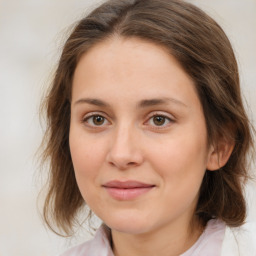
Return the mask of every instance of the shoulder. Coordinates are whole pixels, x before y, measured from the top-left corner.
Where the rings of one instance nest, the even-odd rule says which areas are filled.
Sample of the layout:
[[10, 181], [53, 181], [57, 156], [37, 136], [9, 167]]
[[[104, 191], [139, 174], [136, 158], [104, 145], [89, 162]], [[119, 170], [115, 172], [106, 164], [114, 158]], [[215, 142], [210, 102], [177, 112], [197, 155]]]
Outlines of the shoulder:
[[241, 226], [236, 228], [226, 227], [226, 228], [222, 249], [222, 254], [220, 255], [227, 256], [238, 256], [242, 255], [247, 256], [256, 256], [256, 222], [254, 221], [252, 222], [248, 222]]
[[113, 256], [110, 243], [110, 231], [107, 226], [103, 225], [97, 230], [97, 231], [94, 238], [70, 249], [58, 256], [92, 256], [96, 255], [107, 256]]
[[204, 231], [197, 241], [191, 248], [181, 255], [182, 256], [216, 256], [216, 255], [220, 256], [222, 244], [224, 236], [225, 230], [225, 223], [217, 219], [211, 219], [213, 220], [209, 220]]

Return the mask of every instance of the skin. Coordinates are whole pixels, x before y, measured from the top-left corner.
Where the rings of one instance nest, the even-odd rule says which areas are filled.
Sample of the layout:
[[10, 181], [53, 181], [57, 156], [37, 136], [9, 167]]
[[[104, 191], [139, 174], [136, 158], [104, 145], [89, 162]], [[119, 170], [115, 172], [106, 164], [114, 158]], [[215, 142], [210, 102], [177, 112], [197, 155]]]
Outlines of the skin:
[[[95, 214], [101, 218], [112, 230], [113, 250], [116, 255], [179, 255], [193, 245], [202, 232], [202, 228], [194, 213], [202, 180], [206, 169], [217, 169], [222, 163], [222, 159], [216, 160], [216, 152], [207, 142], [207, 131], [202, 108], [192, 80], [184, 71], [175, 58], [164, 49], [153, 43], [134, 38], [126, 39], [118, 37], [114, 37], [96, 45], [82, 56], [75, 71], [72, 90], [70, 134], [70, 148], [77, 182], [83, 198]], [[126, 181], [133, 180], [155, 185], [149, 191], [131, 200], [118, 200], [112, 197], [102, 185], [112, 180]], [[92, 115], [101, 117], [96, 120]]]

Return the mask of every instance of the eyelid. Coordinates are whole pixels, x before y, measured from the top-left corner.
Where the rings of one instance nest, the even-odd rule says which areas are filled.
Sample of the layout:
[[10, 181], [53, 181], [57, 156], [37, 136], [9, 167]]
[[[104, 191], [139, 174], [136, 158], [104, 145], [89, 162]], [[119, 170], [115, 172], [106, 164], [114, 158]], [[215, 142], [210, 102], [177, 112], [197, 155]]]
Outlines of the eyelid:
[[106, 124], [101, 125], [97, 126], [98, 125], [90, 125], [87, 121], [88, 119], [93, 117], [96, 116], [100, 116], [104, 118], [108, 123], [107, 125], [111, 124], [110, 120], [109, 122], [109, 117], [105, 117], [107, 116], [104, 112], [98, 111], [94, 111], [96, 112], [90, 112], [82, 116], [81, 122], [88, 127], [93, 128], [102, 128], [106, 126]]
[[[146, 117], [146, 121], [142, 124], [148, 126], [152, 126], [153, 128], [158, 130], [168, 128], [170, 125], [170, 123], [174, 123], [175, 121], [175, 117], [169, 113], [168, 113], [164, 111], [152, 111], [154, 112], [150, 112]], [[81, 123], [90, 128], [98, 129], [103, 128], [111, 124], [110, 118], [105, 112], [97, 111], [92, 111], [94, 112], [89, 112], [83, 115], [81, 119]], [[151, 119], [152, 118], [157, 116], [159, 116], [163, 117], [169, 121], [169, 123], [161, 126], [162, 125], [156, 126], [158, 125], [150, 125], [149, 123]], [[96, 125], [92, 125], [87, 122], [88, 119], [95, 116], [102, 116], [105, 120], [107, 123], [108, 124]]]
[[164, 111], [152, 111], [154, 112], [150, 112], [147, 116], [149, 116], [146, 118], [150, 118], [156, 116], [162, 116], [167, 118], [173, 121], [175, 121], [175, 119], [174, 115], [171, 114]]
[[[149, 123], [150, 119], [156, 116], [160, 116], [165, 118], [168, 119], [170, 123], [173, 123], [175, 122], [175, 117], [172, 115], [168, 113], [161, 111], [153, 111], [155, 112], [151, 112], [147, 117], [146, 122], [144, 122], [144, 124]], [[159, 126], [156, 125], [152, 127], [154, 127], [154, 129], [162, 129], [166, 128], [170, 126], [170, 124], [169, 125]]]

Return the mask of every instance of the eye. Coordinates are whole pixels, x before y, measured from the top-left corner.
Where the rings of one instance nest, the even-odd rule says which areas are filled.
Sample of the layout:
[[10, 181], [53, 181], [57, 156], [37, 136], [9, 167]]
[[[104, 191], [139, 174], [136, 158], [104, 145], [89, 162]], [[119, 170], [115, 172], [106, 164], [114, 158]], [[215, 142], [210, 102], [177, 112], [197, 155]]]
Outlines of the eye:
[[167, 118], [162, 116], [156, 116], [152, 117], [152, 119], [153, 123], [157, 126], [161, 126], [165, 124], [167, 120]]
[[85, 116], [82, 121], [84, 123], [89, 126], [96, 127], [98, 126], [101, 127], [105, 125], [109, 124], [109, 122], [105, 117], [101, 115], [95, 114], [96, 115]]
[[158, 127], [160, 128], [168, 126], [171, 122], [174, 122], [171, 118], [164, 115], [163, 115], [156, 114], [149, 118], [150, 119], [146, 122], [151, 126]]

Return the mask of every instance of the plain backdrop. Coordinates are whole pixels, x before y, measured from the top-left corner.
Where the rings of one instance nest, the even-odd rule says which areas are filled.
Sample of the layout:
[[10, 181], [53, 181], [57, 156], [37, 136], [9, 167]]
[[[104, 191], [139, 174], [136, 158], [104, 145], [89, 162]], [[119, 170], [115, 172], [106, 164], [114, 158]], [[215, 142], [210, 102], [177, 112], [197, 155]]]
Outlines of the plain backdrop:
[[[0, 149], [0, 256], [35, 256], [56, 255], [70, 246], [87, 239], [91, 236], [85, 232], [81, 232], [72, 240], [57, 237], [45, 228], [37, 208], [37, 195], [42, 185], [41, 180], [38, 175], [38, 161], [35, 154], [42, 137], [42, 128], [39, 121], [39, 107], [41, 95], [49, 83], [63, 43], [68, 34], [70, 25], [98, 4], [98, 0], [93, 1], [84, 0], [0, 0]], [[250, 107], [249, 114], [251, 120], [255, 123], [256, 115], [256, 0], [190, 0], [201, 7], [217, 20], [226, 32], [233, 44], [240, 68], [241, 81], [244, 98]], [[250, 208], [250, 216], [254, 217], [255, 209], [253, 204]], [[256, 193], [251, 187], [250, 190], [251, 196]]]

